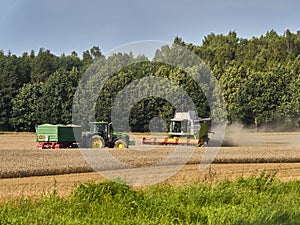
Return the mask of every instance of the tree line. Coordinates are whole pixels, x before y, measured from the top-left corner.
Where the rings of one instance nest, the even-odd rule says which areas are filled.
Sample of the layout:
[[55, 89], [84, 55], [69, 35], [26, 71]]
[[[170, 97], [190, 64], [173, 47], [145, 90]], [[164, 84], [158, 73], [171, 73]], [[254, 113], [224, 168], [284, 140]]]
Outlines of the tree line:
[[[180, 102], [180, 97], [174, 97], [174, 93], [184, 90], [194, 103], [199, 116], [208, 117], [215, 113], [211, 108], [206, 92], [211, 92], [212, 98], [219, 94], [206, 85], [200, 87], [195, 80], [189, 74], [199, 75], [199, 80], [206, 80], [206, 84], [210, 84], [214, 82], [209, 76], [211, 72], [218, 82], [226, 107], [227, 112], [226, 119], [228, 123], [238, 122], [246, 126], [264, 127], [282, 129], [298, 129], [300, 121], [300, 31], [293, 33], [287, 29], [282, 36], [272, 30], [261, 36], [247, 39], [238, 37], [237, 33], [232, 31], [225, 35], [212, 33], [204, 37], [201, 44], [186, 43], [179, 37], [175, 38], [172, 46], [164, 46], [156, 52], [154, 59], [150, 61], [145, 56], [120, 53], [105, 58], [98, 46], [84, 52], [79, 56], [76, 52], [66, 55], [57, 56], [42, 48], [37, 52], [24, 53], [20, 56], [0, 51], [0, 130], [14, 131], [34, 131], [36, 125], [46, 123], [61, 124], [72, 124], [72, 111], [77, 108], [83, 108], [90, 103], [81, 100], [79, 105], [73, 102], [76, 91], [88, 73], [95, 74], [103, 74], [112, 73], [105, 82], [100, 93], [95, 92], [98, 96], [94, 106], [95, 120], [110, 120], [115, 101], [121, 91], [133, 82], [138, 82], [135, 93], [145, 92], [150, 88], [148, 82], [141, 82], [143, 77], [153, 77], [171, 81], [160, 85], [171, 91], [166, 94], [163, 89], [157, 89], [157, 96], [140, 99], [131, 106], [129, 116], [131, 131], [149, 131], [149, 124], [153, 118], [171, 119], [177, 109], [174, 104], [183, 106], [188, 103]], [[178, 51], [173, 46], [183, 46], [204, 61], [195, 67], [184, 55], [178, 58]], [[89, 79], [85, 84], [88, 90], [94, 90], [101, 77]], [[170, 59], [180, 67], [166, 63], [162, 63], [162, 58], [164, 62]], [[79, 115], [78, 120], [90, 120], [84, 115]], [[172, 104], [166, 100], [173, 97]]]

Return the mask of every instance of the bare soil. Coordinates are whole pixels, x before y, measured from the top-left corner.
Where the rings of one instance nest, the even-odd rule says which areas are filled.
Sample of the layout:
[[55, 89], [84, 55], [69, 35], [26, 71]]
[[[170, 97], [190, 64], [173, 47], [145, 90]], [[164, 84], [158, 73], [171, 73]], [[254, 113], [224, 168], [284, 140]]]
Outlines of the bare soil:
[[[95, 172], [93, 169], [85, 160], [80, 150], [76, 149], [46, 150], [39, 150], [35, 141], [35, 134], [31, 133], [9, 133], [11, 134], [0, 134], [0, 201], [9, 198], [28, 197], [35, 197], [55, 191], [62, 196], [68, 195], [80, 182], [98, 182], [107, 179], [100, 174]], [[228, 179], [230, 180], [242, 177], [246, 177], [258, 175], [262, 172], [276, 173], [276, 177], [284, 181], [295, 180], [300, 179], [300, 146], [298, 145], [300, 133], [263, 133], [243, 134], [239, 132], [239, 138], [235, 139], [229, 136], [227, 138], [231, 143], [231, 147], [222, 147], [213, 163], [204, 171], [199, 170], [200, 164], [205, 148], [197, 148], [184, 167], [177, 173], [163, 181], [162, 184], [167, 184], [184, 185], [195, 182], [216, 182]], [[120, 150], [116, 150], [104, 149], [107, 151], [121, 162], [140, 167], [154, 165], [158, 163], [173, 153], [174, 147], [164, 147], [160, 146], [148, 151], [137, 151], [136, 149]], [[176, 157], [180, 158], [180, 155], [175, 157], [174, 166], [176, 163]], [[164, 174], [164, 167], [159, 172]], [[110, 170], [117, 170], [120, 168], [110, 168]], [[183, 149], [182, 155], [186, 154]], [[209, 148], [205, 149], [209, 152]]]

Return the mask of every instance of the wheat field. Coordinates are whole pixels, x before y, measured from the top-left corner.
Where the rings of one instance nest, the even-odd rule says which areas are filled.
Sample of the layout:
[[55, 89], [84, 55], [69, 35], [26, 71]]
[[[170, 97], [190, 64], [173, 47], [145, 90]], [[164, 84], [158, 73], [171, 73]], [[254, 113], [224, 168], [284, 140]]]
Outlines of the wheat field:
[[[84, 158], [82, 151], [88, 151], [92, 152], [96, 150], [63, 149], [39, 150], [33, 133], [10, 133], [0, 135], [0, 198], [14, 197], [19, 196], [33, 196], [48, 192], [55, 188], [59, 194], [64, 195], [70, 192], [78, 182], [97, 181], [101, 181], [105, 179], [101, 174], [93, 172], [95, 171]], [[291, 180], [300, 179], [300, 146], [294, 143], [299, 140], [299, 133], [257, 133], [244, 135], [244, 140], [240, 137], [235, 141], [228, 135], [226, 142], [231, 142], [231, 147], [222, 147], [211, 165], [210, 164], [204, 172], [199, 170], [201, 159], [205, 151], [209, 151], [209, 148], [195, 148], [192, 155], [180, 171], [161, 183], [183, 185], [189, 182], [217, 182], [226, 179], [235, 179], [242, 176], [246, 177], [258, 174], [263, 171], [276, 172], [279, 179], [286, 180]], [[104, 149], [121, 162], [125, 164], [140, 167], [155, 165], [174, 153], [174, 147], [169, 147], [158, 146], [148, 151], [137, 151], [137, 147], [124, 150]], [[184, 149], [179, 154], [175, 155], [175, 160], [185, 153]], [[252, 140], [257, 139], [257, 144]]]

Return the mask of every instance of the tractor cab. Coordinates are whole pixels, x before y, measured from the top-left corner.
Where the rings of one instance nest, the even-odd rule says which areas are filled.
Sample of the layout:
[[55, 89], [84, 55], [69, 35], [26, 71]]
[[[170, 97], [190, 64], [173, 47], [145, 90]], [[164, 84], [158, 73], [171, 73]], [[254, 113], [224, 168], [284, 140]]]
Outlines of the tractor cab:
[[107, 134], [111, 132], [112, 132], [112, 126], [110, 122], [110, 124], [107, 122], [91, 122], [89, 123], [90, 125], [90, 132], [92, 133], [96, 133], [100, 132], [103, 133], [107, 133]]

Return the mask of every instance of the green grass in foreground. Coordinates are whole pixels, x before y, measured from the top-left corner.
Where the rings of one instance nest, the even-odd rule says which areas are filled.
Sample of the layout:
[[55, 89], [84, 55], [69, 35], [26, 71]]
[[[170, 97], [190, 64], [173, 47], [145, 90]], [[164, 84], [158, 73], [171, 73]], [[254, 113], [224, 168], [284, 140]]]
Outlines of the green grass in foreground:
[[109, 181], [98, 184], [81, 184], [72, 195], [66, 198], [58, 197], [55, 192], [38, 200], [22, 199], [11, 201], [0, 205], [0, 224], [106, 224], [182, 224], [263, 224], [300, 224], [300, 181], [286, 182], [281, 182], [264, 173], [259, 176], [247, 179], [241, 178], [235, 181], [228, 181], [216, 184], [195, 184], [184, 187], [166, 186], [154, 186], [141, 190], [136, 190], [124, 184]]

